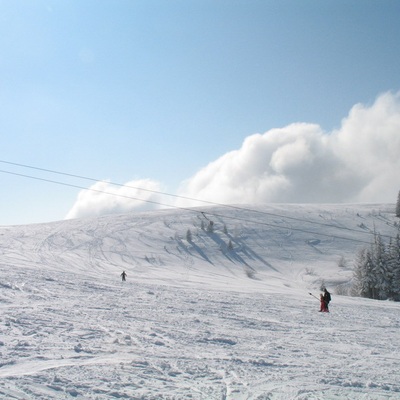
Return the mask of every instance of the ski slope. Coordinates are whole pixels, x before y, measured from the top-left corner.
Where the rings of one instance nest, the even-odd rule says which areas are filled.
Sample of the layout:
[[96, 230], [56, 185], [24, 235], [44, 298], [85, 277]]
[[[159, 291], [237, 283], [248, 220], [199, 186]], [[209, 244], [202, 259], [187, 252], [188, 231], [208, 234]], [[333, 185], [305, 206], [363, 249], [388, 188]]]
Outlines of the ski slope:
[[[212, 207], [200, 210], [168, 210], [23, 226], [0, 227], [0, 399], [270, 399], [400, 399], [400, 353], [398, 349], [400, 321], [400, 304], [391, 302], [382, 302], [336, 295], [336, 285], [346, 285], [352, 277], [352, 262], [358, 250], [372, 241], [374, 229], [386, 238], [397, 233], [394, 205], [285, 205], [238, 208]], [[324, 282], [332, 293], [331, 314], [319, 313], [319, 302], [308, 293], [318, 296], [320, 285]], [[121, 282], [120, 274], [124, 269], [128, 274], [126, 282]], [[347, 263], [339, 268], [341, 256]], [[206, 231], [213, 220], [213, 232]], [[193, 240], [186, 240], [189, 229]]]

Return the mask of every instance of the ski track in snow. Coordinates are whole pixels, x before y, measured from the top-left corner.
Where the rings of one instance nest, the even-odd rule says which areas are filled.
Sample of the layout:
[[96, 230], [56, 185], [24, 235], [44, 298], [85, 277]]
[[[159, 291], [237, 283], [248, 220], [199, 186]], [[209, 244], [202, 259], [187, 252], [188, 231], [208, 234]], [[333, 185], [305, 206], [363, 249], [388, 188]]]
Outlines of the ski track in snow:
[[[121, 222], [106, 219], [87, 223], [84, 230], [78, 222], [57, 224], [51, 227], [3, 228], [0, 248], [0, 395], [1, 399], [175, 399], [233, 400], [314, 399], [400, 399], [400, 353], [399, 348], [400, 304], [343, 297], [334, 294], [330, 314], [318, 313], [319, 303], [302, 288], [296, 288], [291, 279], [301, 277], [300, 286], [313, 276], [301, 272], [313, 253], [316, 260], [321, 254], [306, 243], [306, 235], [298, 240], [304, 244], [300, 256], [290, 230], [294, 223], [282, 221], [282, 230], [251, 227], [235, 238], [236, 253], [224, 254], [220, 232], [207, 235], [193, 230], [194, 242], [191, 246], [183, 238], [187, 229], [184, 220], [171, 217], [145, 223], [146, 219], [126, 220], [121, 217]], [[128, 273], [128, 282], [120, 282], [119, 273], [125, 268]], [[333, 241], [321, 239], [320, 252], [324, 252], [324, 243], [329, 249]], [[246, 265], [254, 268], [255, 279], [246, 275]], [[153, 229], [165, 239], [155, 245]], [[281, 271], [274, 257], [287, 259]], [[180, 262], [171, 272], [169, 257]], [[335, 213], [327, 212], [323, 219], [335, 219]], [[295, 264], [301, 256], [306, 260], [303, 264]], [[279, 271], [283, 275], [275, 286]], [[206, 249], [214, 243], [214, 252]], [[129, 271], [129, 263], [137, 265]]]

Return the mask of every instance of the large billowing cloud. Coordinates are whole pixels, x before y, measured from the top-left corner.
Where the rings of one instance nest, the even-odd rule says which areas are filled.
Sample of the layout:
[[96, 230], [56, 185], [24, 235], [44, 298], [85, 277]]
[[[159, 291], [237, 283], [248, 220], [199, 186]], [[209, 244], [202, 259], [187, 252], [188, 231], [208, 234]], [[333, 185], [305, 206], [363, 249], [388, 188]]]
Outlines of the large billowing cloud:
[[[215, 202], [232, 204], [276, 202], [306, 203], [325, 202], [395, 202], [400, 188], [400, 94], [387, 93], [382, 95], [370, 107], [358, 104], [353, 107], [339, 130], [325, 133], [317, 124], [297, 123], [278, 129], [273, 129], [263, 134], [254, 134], [245, 139], [241, 148], [226, 154], [209, 164], [192, 177], [182, 184], [179, 195]], [[179, 205], [199, 205], [199, 203], [180, 200]]]
[[128, 182], [124, 185], [116, 185], [106, 181], [99, 181], [86, 190], [82, 190], [78, 195], [77, 199], [71, 210], [67, 214], [66, 219], [76, 218], [93, 217], [108, 214], [112, 214], [123, 213], [131, 211], [142, 211], [157, 208], [161, 200], [161, 196], [157, 193], [161, 191], [160, 183], [145, 179]]
[[[203, 204], [190, 198], [225, 204], [248, 204], [274, 202], [287, 203], [321, 203], [372, 202], [395, 203], [400, 189], [400, 94], [387, 93], [382, 95], [370, 106], [356, 104], [343, 121], [340, 129], [325, 133], [317, 124], [295, 123], [285, 127], [271, 130], [263, 134], [254, 134], [245, 139], [240, 149], [227, 153], [209, 164], [181, 185], [175, 206], [197, 206]], [[160, 184], [149, 180], [130, 182], [121, 187], [105, 182], [98, 182], [86, 191], [81, 191], [67, 218], [84, 217], [154, 208], [164, 201], [160, 193]], [[142, 188], [146, 191], [133, 189], [129, 186]], [[141, 201], [131, 199], [138, 197]]]

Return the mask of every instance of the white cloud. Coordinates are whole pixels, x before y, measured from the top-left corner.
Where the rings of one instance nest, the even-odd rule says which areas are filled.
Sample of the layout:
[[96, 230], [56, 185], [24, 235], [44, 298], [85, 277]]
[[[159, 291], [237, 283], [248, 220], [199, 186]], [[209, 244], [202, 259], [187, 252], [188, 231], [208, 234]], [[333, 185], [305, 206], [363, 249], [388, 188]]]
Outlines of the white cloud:
[[67, 214], [66, 219], [92, 217], [108, 214], [112, 214], [123, 213], [131, 211], [142, 211], [157, 208], [160, 201], [160, 196], [157, 192], [161, 192], [160, 183], [146, 179], [129, 182], [122, 186], [117, 186], [105, 181], [98, 181], [87, 190], [83, 190], [79, 193], [76, 201], [72, 208]]
[[[278, 129], [273, 129], [263, 134], [254, 134], [245, 139], [241, 148], [226, 154], [206, 166], [182, 185], [178, 195], [220, 203], [230, 203], [289, 202], [293, 203], [332, 202], [395, 202], [400, 188], [400, 94], [385, 93], [378, 98], [372, 106], [358, 104], [353, 107], [339, 130], [325, 133], [318, 125], [303, 123], [294, 124]], [[179, 205], [199, 205], [199, 203], [180, 200]]]
[[[178, 196], [226, 204], [245, 204], [273, 202], [290, 203], [395, 202], [400, 188], [400, 94], [387, 93], [382, 95], [370, 106], [356, 104], [343, 121], [340, 129], [325, 133], [317, 124], [295, 123], [282, 128], [270, 130], [263, 134], [254, 134], [245, 139], [240, 149], [227, 153], [209, 164], [181, 185]], [[160, 203], [166, 202], [162, 195], [157, 193], [162, 191], [160, 183], [149, 180], [137, 180], [120, 187], [104, 181], [95, 183], [89, 190], [81, 191], [75, 203], [66, 218], [75, 218], [158, 208], [162, 207]], [[175, 201], [175, 206], [195, 206], [203, 203], [181, 198]], [[134, 188], [148, 189], [143, 191]]]

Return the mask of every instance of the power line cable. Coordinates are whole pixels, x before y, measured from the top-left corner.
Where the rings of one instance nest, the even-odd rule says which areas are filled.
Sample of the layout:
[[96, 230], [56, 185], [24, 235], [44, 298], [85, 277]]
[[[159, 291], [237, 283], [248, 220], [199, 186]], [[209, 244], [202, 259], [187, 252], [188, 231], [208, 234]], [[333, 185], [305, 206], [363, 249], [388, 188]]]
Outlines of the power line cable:
[[[140, 201], [163, 206], [196, 213], [204, 215], [204, 211], [193, 208], [181, 207], [150, 200], [137, 198], [116, 193], [112, 193], [97, 189], [89, 188], [73, 184], [37, 177], [9, 171], [0, 170], [0, 173], [3, 173], [36, 180], [84, 190], [133, 200]], [[205, 212], [209, 215], [226, 219], [237, 220], [239, 221], [283, 229], [291, 229], [289, 230], [320, 236], [328, 237], [333, 239], [348, 240], [370, 245], [370, 242], [364, 241], [359, 239], [342, 237], [342, 236], [321, 233], [293, 227], [285, 228], [279, 225], [260, 221], [252, 220], [235, 216], [224, 215], [213, 211], [214, 212]], [[336, 228], [332, 224], [331, 228]], [[362, 233], [357, 231], [356, 231], [358, 233]]]
[[[358, 230], [351, 228], [339, 226], [321, 222], [304, 220], [305, 219], [288, 216], [265, 211], [251, 209], [246, 207], [242, 207], [233, 205], [225, 204], [178, 195], [150, 189], [137, 187], [119, 183], [109, 181], [105, 181], [109, 184], [115, 186], [128, 188], [171, 197], [181, 199], [188, 200], [210, 205], [228, 208], [236, 210], [257, 213], [301, 222], [310, 224], [311, 225], [316, 225], [343, 230], [365, 235], [373, 235], [375, 233]], [[11, 162], [0, 159], [0, 163], [7, 164], [30, 169], [46, 172], [54, 174], [76, 178], [93, 182], [100, 182], [105, 180], [92, 178], [90, 177], [62, 172], [33, 166], [24, 164]], [[136, 200], [169, 207], [174, 208], [181, 208], [173, 205], [167, 205], [154, 201], [132, 198]], [[69, 185], [69, 186], [85, 190], [89, 190], [90, 189], [74, 185]], [[51, 183], [57, 183], [54, 181], [46, 180]], [[30, 177], [25, 175], [21, 174], [20, 176]], [[7, 171], [0, 171], [5, 173]], [[113, 193], [107, 193], [111, 195]]]

